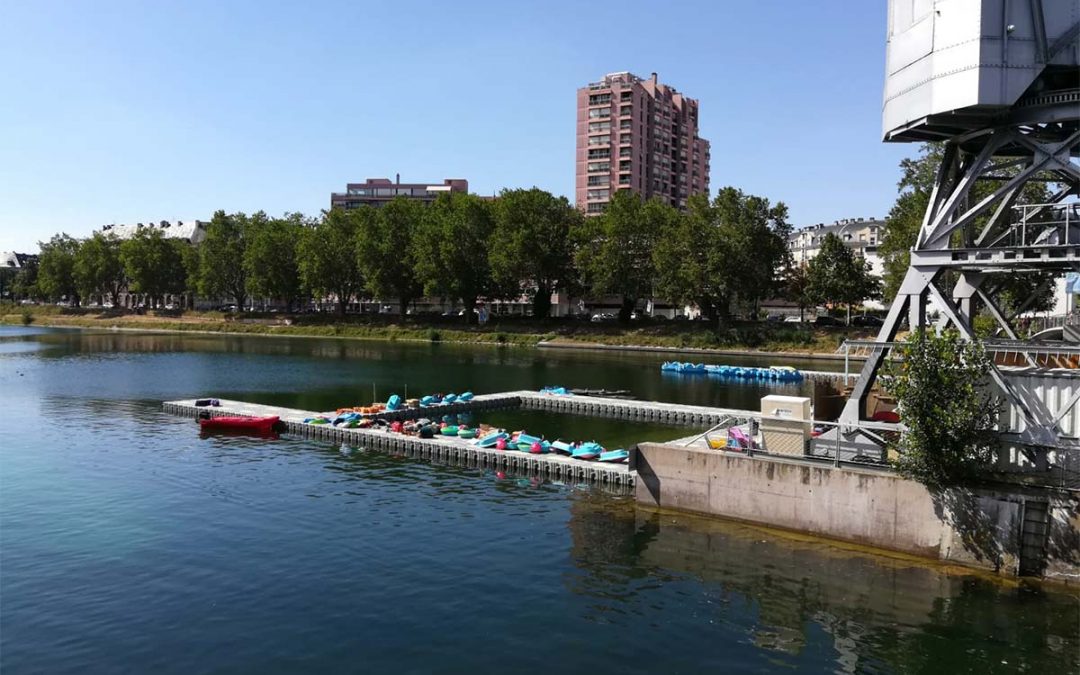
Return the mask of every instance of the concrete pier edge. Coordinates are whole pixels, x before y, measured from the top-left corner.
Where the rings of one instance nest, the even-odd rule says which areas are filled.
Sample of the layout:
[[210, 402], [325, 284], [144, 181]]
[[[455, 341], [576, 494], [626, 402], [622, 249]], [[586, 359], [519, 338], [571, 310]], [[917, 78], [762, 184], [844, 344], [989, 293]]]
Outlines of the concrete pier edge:
[[752, 457], [659, 443], [641, 443], [637, 449], [634, 466], [637, 473], [634, 496], [638, 504], [722, 518], [790, 531], [982, 570], [1006, 577], [1035, 576], [1069, 584], [1080, 584], [1080, 496], [1073, 491], [1000, 484], [933, 490], [893, 473], [846, 466], [809, 465], [756, 454]]

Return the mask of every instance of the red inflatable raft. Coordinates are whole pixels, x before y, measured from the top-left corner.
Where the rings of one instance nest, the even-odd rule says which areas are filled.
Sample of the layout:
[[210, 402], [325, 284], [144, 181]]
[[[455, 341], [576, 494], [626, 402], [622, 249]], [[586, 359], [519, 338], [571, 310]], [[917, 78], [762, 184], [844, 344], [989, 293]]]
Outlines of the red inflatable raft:
[[271, 432], [279, 421], [279, 416], [253, 417], [231, 416], [223, 416], [199, 420], [200, 427], [205, 430], [237, 430], [257, 432]]

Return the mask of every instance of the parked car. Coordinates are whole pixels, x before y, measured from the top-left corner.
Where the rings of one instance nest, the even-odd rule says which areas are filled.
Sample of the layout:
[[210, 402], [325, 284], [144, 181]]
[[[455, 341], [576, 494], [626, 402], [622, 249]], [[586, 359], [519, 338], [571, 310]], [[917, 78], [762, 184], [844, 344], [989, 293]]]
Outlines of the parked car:
[[616, 318], [614, 314], [608, 313], [595, 313], [591, 318], [591, 322], [597, 322], [595, 323], [610, 321], [614, 320]]
[[783, 322], [785, 318], [784, 315], [778, 314], [768, 315], [765, 320], [768, 323], [779, 323]]
[[783, 320], [784, 323], [801, 323], [803, 322], [801, 317], [797, 315], [788, 315]]
[[852, 325], [859, 327], [881, 327], [883, 324], [883, 320], [873, 315], [864, 314], [862, 315], [858, 315], [852, 318]]
[[822, 316], [818, 316], [814, 321], [815, 326], [822, 327], [834, 327], [843, 326], [845, 323], [841, 320], [831, 316], [826, 315]]

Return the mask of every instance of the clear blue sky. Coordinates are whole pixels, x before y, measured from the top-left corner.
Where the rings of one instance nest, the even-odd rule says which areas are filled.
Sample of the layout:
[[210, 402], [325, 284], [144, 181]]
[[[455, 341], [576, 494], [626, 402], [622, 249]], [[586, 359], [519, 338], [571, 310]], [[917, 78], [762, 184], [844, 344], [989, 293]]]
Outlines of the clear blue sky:
[[404, 181], [465, 177], [478, 194], [534, 185], [573, 198], [576, 88], [609, 72], [628, 70], [666, 82], [701, 102], [701, 134], [712, 142], [712, 190], [728, 185], [788, 203], [796, 226], [852, 216], [884, 216], [895, 198], [898, 161], [916, 148], [879, 142], [885, 30], [885, 0], [640, 2], [636, 1], [542, 2], [443, 0], [430, 2], [110, 1], [1, 0], [0, 5], [0, 250], [31, 250], [58, 230], [83, 237], [104, 223], [207, 217], [215, 210], [317, 213], [348, 182], [400, 173]]

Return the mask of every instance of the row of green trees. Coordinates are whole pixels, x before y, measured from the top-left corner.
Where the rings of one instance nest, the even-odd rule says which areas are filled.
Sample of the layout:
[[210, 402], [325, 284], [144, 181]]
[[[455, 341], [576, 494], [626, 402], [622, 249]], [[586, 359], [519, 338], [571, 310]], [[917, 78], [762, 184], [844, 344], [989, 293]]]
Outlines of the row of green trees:
[[151, 307], [159, 305], [165, 296], [191, 294], [212, 298], [231, 298], [242, 308], [251, 297], [281, 300], [293, 307], [308, 297], [335, 297], [341, 314], [355, 298], [397, 298], [402, 314], [420, 296], [440, 297], [461, 303], [470, 319], [479, 300], [530, 297], [535, 317], [549, 317], [553, 292], [620, 300], [620, 318], [627, 321], [640, 299], [655, 297], [696, 306], [710, 319], [725, 320], [740, 312], [754, 314], [762, 300], [786, 295], [806, 306], [822, 303], [856, 303], [874, 294], [864, 265], [839, 240], [826, 242], [821, 256], [806, 268], [793, 268], [786, 244], [791, 231], [785, 205], [728, 187], [712, 198], [692, 196], [684, 213], [659, 200], [644, 200], [629, 191], [616, 192], [604, 214], [587, 219], [565, 199], [536, 188], [504, 190], [495, 201], [460, 193], [441, 195], [431, 206], [399, 197], [381, 208], [334, 209], [313, 220], [296, 213], [273, 219], [262, 213], [215, 213], [199, 246], [166, 237], [161, 229], [149, 226], [123, 242], [105, 231], [81, 241], [62, 234], [43, 244], [33, 291], [49, 299], [66, 298], [77, 304], [86, 296], [109, 297], [115, 305], [124, 290], [145, 295]]

